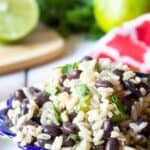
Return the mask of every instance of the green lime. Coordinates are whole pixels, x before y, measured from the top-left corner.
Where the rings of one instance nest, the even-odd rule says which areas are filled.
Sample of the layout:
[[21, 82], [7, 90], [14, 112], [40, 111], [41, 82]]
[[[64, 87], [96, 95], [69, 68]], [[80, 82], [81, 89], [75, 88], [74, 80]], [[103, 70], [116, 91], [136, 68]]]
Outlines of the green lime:
[[19, 40], [23, 38], [27, 35], [34, 29], [38, 22], [39, 15], [39, 11], [38, 6], [36, 2], [36, 0], [0, 0], [0, 41], [3, 42], [13, 42]]
[[149, 5], [150, 1], [148, 0], [95, 0], [94, 7], [94, 13], [98, 24], [104, 31], [108, 31], [113, 28], [117, 26], [122, 24], [124, 22], [132, 19], [148, 11], [149, 7]]

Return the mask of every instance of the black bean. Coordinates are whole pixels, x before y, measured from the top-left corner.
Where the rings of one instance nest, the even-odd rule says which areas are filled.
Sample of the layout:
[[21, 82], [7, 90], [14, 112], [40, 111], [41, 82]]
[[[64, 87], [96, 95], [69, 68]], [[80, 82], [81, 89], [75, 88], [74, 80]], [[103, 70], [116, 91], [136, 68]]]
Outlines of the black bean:
[[34, 146], [34, 144], [37, 140], [36, 137], [32, 137], [32, 140], [30, 144], [32, 146]]
[[69, 80], [75, 79], [79, 78], [82, 71], [80, 70], [74, 70], [74, 71], [68, 74], [67, 77]]
[[62, 87], [65, 80], [67, 77], [68, 76], [64, 75], [60, 77], [59, 82], [59, 83]]
[[21, 116], [27, 114], [29, 109], [27, 107], [23, 107], [21, 111]]
[[[139, 134], [141, 134], [147, 137], [150, 136], [150, 123], [148, 123], [147, 126], [142, 129], [141, 130], [140, 132], [139, 130]], [[139, 125], [144, 122], [140, 120], [138, 120], [133, 123], [136, 123], [138, 125]]]
[[150, 136], [150, 123], [148, 123], [148, 124], [140, 133], [145, 136], [148, 137]]
[[69, 122], [72, 122], [75, 117], [76, 117], [77, 113], [75, 112], [73, 112], [69, 114]]
[[21, 104], [21, 113], [20, 114], [21, 116], [27, 114], [28, 112], [28, 108], [29, 100], [27, 98], [23, 100]]
[[123, 76], [124, 70], [119, 69], [115, 69], [114, 71], [113, 69], [113, 73], [118, 76], [121, 77]]
[[37, 141], [40, 147], [44, 147], [45, 143], [46, 145], [46, 140], [42, 139], [38, 139], [38, 141]]
[[75, 143], [75, 141], [71, 139], [67, 136], [63, 136], [63, 146], [65, 147], [69, 147], [74, 145]]
[[117, 139], [115, 138], [109, 138], [109, 140], [107, 141], [105, 150], [119, 150], [119, 143]]
[[53, 124], [45, 126], [43, 130], [43, 132], [55, 137], [56, 136], [60, 136], [58, 135], [62, 134], [62, 132], [60, 128], [60, 127], [53, 123]]
[[136, 75], [140, 77], [146, 77], [147, 78], [148, 77], [149, 79], [150, 75], [150, 74], [146, 73], [138, 72], [136, 72]]
[[139, 125], [144, 121], [140, 120], [138, 120], [134, 121], [135, 124]]
[[104, 137], [103, 135], [104, 139], [105, 139], [109, 138], [111, 134], [111, 132], [113, 129], [114, 124], [113, 123], [111, 120], [106, 120], [103, 125], [104, 133]]
[[118, 76], [119, 76], [120, 83], [123, 85], [123, 76], [124, 70], [119, 69], [115, 69], [114, 71], [113, 69], [113, 73]]
[[86, 56], [82, 58], [80, 62], [93, 60], [94, 59], [90, 56]]
[[37, 127], [40, 125], [38, 123], [31, 120], [28, 121], [24, 124], [29, 125]]
[[32, 95], [33, 93], [33, 95], [38, 93], [42, 91], [41, 90], [35, 87], [29, 87], [29, 91], [30, 91]]
[[46, 102], [49, 100], [49, 97], [47, 96], [42, 92], [38, 93], [37, 93], [35, 97], [35, 101], [38, 106], [40, 107]]
[[127, 112], [129, 112], [130, 114], [132, 106], [134, 102], [134, 95], [133, 97], [131, 93], [130, 95], [128, 95], [120, 97], [120, 99], [123, 105], [125, 105], [126, 111]]
[[108, 88], [112, 88], [113, 86], [113, 85], [110, 81], [104, 80], [98, 80], [98, 82], [97, 80], [95, 85], [97, 88], [101, 87]]
[[71, 123], [65, 123], [64, 125], [63, 123], [62, 131], [64, 135], [69, 135], [70, 134], [77, 133], [78, 132], [78, 128], [76, 127], [77, 126]]
[[141, 94], [138, 88], [137, 89], [137, 85], [136, 85], [130, 81], [126, 80], [124, 81], [123, 82], [125, 89], [129, 90], [130, 91], [138, 98], [142, 95]]
[[[128, 80], [124, 81], [123, 82], [124, 88], [132, 92], [132, 95], [133, 93], [135, 97], [138, 98], [141, 96], [145, 96], [149, 94], [150, 92], [150, 85], [147, 83], [143, 82], [143, 81], [137, 84], [135, 84], [130, 81], [126, 81]], [[143, 88], [145, 91], [146, 92], [143, 92], [139, 89]]]
[[50, 139], [48, 140], [42, 139], [38, 139], [38, 141], [37, 141], [40, 147], [44, 147], [46, 143], [47, 144], [52, 144], [53, 142], [54, 141]]
[[37, 117], [33, 117], [32, 120], [34, 122], [35, 122], [40, 125], [41, 124], [40, 121], [40, 116], [35, 116]]
[[105, 146], [103, 145], [97, 145], [95, 148], [95, 150], [105, 150]]
[[66, 93], [71, 94], [70, 88], [68, 87], [62, 87], [61, 92], [68, 92]]
[[16, 99], [22, 102], [24, 98], [25, 100], [26, 97], [23, 91], [23, 90], [20, 89], [16, 91], [14, 95], [15, 99]]
[[[142, 82], [137, 85], [140, 92], [142, 96], [145, 96], [149, 94], [150, 92], [150, 85], [146, 83]], [[140, 88], [144, 88], [145, 92], [144, 93], [140, 91]]]

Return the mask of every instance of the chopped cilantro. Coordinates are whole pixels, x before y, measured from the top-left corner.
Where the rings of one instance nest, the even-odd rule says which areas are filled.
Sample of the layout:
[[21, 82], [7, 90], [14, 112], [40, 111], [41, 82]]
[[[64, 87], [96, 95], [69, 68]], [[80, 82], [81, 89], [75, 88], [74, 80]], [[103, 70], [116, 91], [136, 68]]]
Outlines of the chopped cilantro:
[[91, 94], [89, 89], [86, 84], [79, 84], [81, 85], [77, 85], [75, 88], [76, 92], [80, 99], [79, 103], [76, 105], [75, 109], [77, 112], [81, 110], [84, 111], [88, 111], [89, 109], [90, 104]]
[[91, 98], [91, 95], [87, 95], [89, 96], [86, 96], [80, 99], [79, 103], [76, 105], [75, 110], [78, 112], [82, 110], [82, 111], [87, 112], [89, 110]]
[[77, 85], [75, 88], [75, 89], [77, 93], [80, 97], [84, 97], [90, 94], [88, 93], [90, 92], [89, 89], [86, 84], [79, 84], [81, 85]]
[[47, 84], [45, 87], [44, 92], [45, 90], [45, 93], [47, 96], [54, 95], [58, 94], [60, 90], [59, 87], [57, 87], [51, 84]]
[[98, 72], [100, 72], [101, 68], [99, 62], [96, 62], [95, 66], [95, 70]]
[[80, 141], [80, 139], [78, 135], [76, 134], [70, 134], [69, 137], [71, 139], [76, 143], [79, 143]]
[[76, 63], [72, 63], [74, 64], [66, 64], [65, 66], [59, 67], [62, 69], [62, 73], [66, 75], [67, 74], [73, 72], [76, 68], [77, 70], [78, 64]]
[[62, 122], [61, 116], [59, 111], [57, 109], [53, 103], [53, 109], [55, 113], [55, 117], [58, 122]]
[[109, 98], [111, 104], [113, 104], [116, 108], [119, 113], [117, 114], [114, 113], [114, 116], [112, 117], [113, 121], [119, 121], [123, 119], [124, 117], [125, 112], [125, 108], [118, 98], [117, 96], [113, 95]]

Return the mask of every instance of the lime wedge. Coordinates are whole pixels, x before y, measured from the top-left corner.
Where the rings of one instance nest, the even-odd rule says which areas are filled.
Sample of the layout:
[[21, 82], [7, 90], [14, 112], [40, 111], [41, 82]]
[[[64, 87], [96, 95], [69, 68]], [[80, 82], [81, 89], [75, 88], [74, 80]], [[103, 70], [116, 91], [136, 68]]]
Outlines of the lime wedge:
[[36, 2], [36, 0], [0, 0], [0, 41], [3, 42], [13, 42], [19, 40], [23, 38], [27, 35], [34, 29], [38, 22], [39, 15], [39, 11], [38, 6]]

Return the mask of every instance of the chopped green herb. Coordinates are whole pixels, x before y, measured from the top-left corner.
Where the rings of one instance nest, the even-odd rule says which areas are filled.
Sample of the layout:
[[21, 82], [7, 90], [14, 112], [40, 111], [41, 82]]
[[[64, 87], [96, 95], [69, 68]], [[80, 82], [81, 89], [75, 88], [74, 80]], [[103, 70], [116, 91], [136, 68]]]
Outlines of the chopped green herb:
[[109, 98], [111, 104], [113, 104], [116, 108], [119, 113], [117, 114], [114, 113], [114, 116], [112, 117], [113, 121], [121, 121], [124, 117], [125, 112], [125, 108], [118, 98], [117, 96], [113, 95]]
[[82, 110], [82, 111], [87, 112], [89, 110], [91, 98], [91, 95], [87, 95], [89, 96], [82, 97], [77, 105], [76, 104], [75, 110], [78, 112]]
[[70, 134], [69, 137], [71, 139], [76, 143], [79, 143], [80, 141], [80, 139], [78, 135], [76, 134]]
[[58, 94], [60, 90], [59, 87], [57, 87], [51, 84], [47, 84], [45, 87], [44, 92], [45, 90], [45, 93], [47, 96], [54, 95]]
[[55, 118], [56, 118], [58, 122], [62, 122], [61, 116], [59, 111], [57, 109], [53, 103], [53, 109], [55, 113]]
[[119, 122], [123, 120], [124, 119], [124, 115], [119, 113], [120, 114], [113, 114], [112, 119], [113, 122]]
[[61, 67], [62, 71], [62, 73], [66, 75], [67, 74], [73, 72], [76, 68], [77, 70], [78, 64], [76, 63], [72, 63], [74, 64], [66, 64], [66, 65]]
[[56, 95], [56, 98], [55, 99], [53, 98], [54, 99], [53, 102], [56, 108], [59, 107], [60, 103], [60, 101]]
[[90, 94], [88, 93], [90, 92], [89, 89], [86, 84], [79, 84], [81, 85], [77, 85], [75, 88], [75, 89], [77, 93], [80, 97], [84, 97]]
[[77, 85], [75, 88], [77, 94], [80, 98], [80, 100], [78, 104], [76, 105], [75, 109], [77, 112], [81, 110], [86, 112], [87, 111], [89, 110], [90, 101], [91, 97], [91, 94], [89, 89], [86, 84], [79, 84], [81, 85]]
[[96, 62], [95, 67], [95, 69], [98, 73], [101, 69], [99, 62]]
[[46, 90], [45, 92], [45, 96], [50, 96], [50, 95]]

